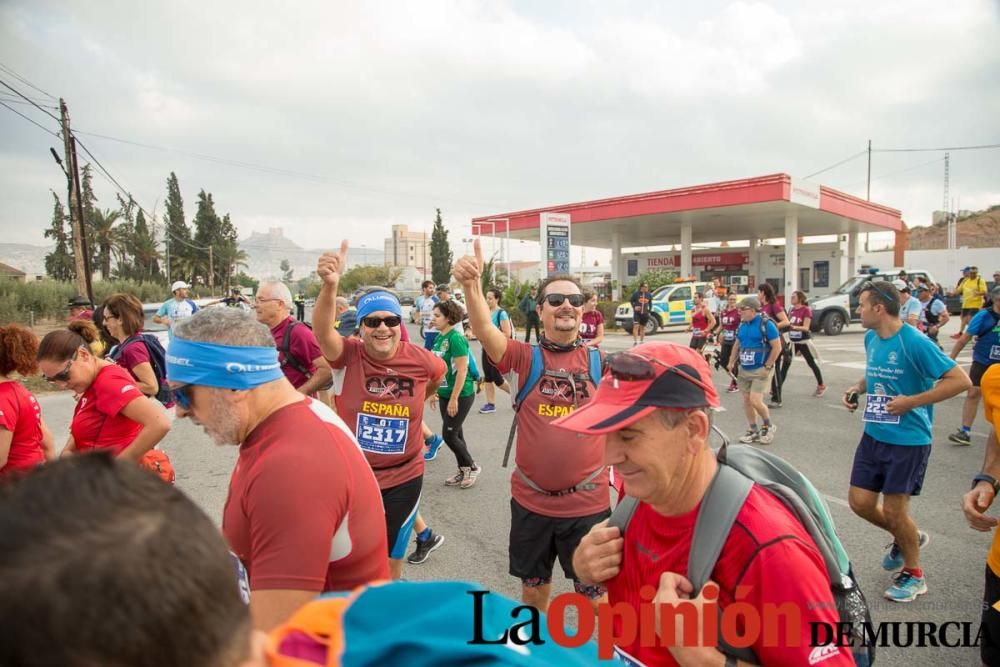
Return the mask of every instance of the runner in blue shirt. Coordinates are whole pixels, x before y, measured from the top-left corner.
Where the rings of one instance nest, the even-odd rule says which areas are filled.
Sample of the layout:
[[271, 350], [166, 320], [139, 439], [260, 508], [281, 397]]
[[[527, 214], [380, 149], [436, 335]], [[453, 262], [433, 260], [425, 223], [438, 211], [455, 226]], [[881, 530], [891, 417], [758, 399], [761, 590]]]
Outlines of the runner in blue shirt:
[[898, 570], [885, 594], [886, 599], [898, 602], [910, 602], [927, 592], [926, 580], [919, 560], [920, 547], [928, 542], [928, 535], [918, 529], [909, 512], [909, 500], [920, 493], [931, 449], [932, 405], [962, 392], [972, 385], [968, 376], [924, 335], [901, 320], [899, 291], [889, 282], [868, 282], [863, 285], [859, 298], [858, 312], [866, 332], [865, 345], [867, 362], [865, 376], [845, 391], [842, 402], [852, 412], [860, 406], [863, 410], [864, 432], [855, 453], [849, 492], [850, 507], [859, 516], [892, 534], [893, 541], [882, 560], [882, 568], [891, 572]]
[[[769, 409], [763, 401], [763, 391], [769, 386], [776, 359], [781, 353], [780, 335], [774, 322], [759, 312], [761, 307], [759, 299], [752, 297], [744, 297], [739, 304], [741, 323], [737, 331], [728, 366], [731, 375], [739, 361], [740, 369], [736, 382], [743, 396], [743, 407], [749, 425], [747, 433], [740, 438], [740, 442], [770, 444], [773, 440], [775, 428], [770, 419]], [[756, 422], [757, 414], [764, 422], [759, 432]]]
[[985, 372], [992, 365], [1000, 363], [1000, 286], [994, 286], [990, 293], [991, 307], [982, 309], [976, 313], [956, 343], [950, 355], [955, 360], [966, 344], [975, 336], [976, 340], [973, 351], [973, 361], [969, 373], [973, 385], [966, 397], [963, 407], [961, 428], [948, 437], [951, 442], [961, 445], [971, 445], [971, 428], [975, 420], [981, 395], [980, 382]]

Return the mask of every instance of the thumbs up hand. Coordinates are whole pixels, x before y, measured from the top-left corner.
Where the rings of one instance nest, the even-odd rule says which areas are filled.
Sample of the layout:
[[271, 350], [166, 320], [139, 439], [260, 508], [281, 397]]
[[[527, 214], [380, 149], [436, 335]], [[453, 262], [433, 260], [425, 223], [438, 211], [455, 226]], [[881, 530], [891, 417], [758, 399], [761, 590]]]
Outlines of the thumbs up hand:
[[458, 259], [455, 263], [452, 269], [452, 276], [468, 291], [468, 286], [477, 284], [481, 277], [484, 264], [480, 241], [477, 237], [474, 242], [474, 255], [471, 256], [467, 255]]

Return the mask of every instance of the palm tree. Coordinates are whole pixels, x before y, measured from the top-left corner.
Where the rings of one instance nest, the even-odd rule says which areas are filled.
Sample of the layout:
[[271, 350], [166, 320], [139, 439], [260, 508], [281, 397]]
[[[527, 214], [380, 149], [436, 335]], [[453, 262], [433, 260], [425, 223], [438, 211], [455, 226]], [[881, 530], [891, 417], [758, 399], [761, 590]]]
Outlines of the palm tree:
[[108, 209], [103, 211], [95, 208], [91, 217], [89, 234], [91, 243], [96, 247], [98, 262], [103, 280], [108, 280], [111, 276], [111, 264], [112, 252], [119, 249], [121, 240], [114, 226], [121, 216], [121, 212]]

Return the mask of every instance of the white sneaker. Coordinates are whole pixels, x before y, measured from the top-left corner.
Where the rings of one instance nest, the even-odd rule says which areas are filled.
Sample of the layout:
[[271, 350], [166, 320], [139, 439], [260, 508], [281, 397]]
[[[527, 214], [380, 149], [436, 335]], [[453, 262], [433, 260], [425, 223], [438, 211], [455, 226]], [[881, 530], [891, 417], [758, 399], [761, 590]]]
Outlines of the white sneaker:
[[474, 486], [482, 470], [482, 466], [478, 465], [476, 467], [470, 468], [462, 468], [465, 472], [465, 476], [459, 485], [461, 489], [467, 489]]
[[776, 428], [772, 423], [770, 426], [763, 426], [760, 431], [759, 442], [762, 444], [771, 444], [773, 441]]
[[471, 469], [467, 467], [460, 467], [457, 472], [457, 473], [445, 480], [444, 484], [447, 486], [458, 486], [463, 483], [467, 472]]

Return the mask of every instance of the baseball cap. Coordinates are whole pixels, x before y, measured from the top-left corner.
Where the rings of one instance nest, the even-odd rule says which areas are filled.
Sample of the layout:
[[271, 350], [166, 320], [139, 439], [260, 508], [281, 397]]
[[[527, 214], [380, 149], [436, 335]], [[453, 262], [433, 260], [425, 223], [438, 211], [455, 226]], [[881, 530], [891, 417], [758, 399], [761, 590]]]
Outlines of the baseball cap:
[[450, 293], [450, 286], [446, 284], [440, 284], [436, 286], [436, 291], [439, 292], [446, 292]]
[[930, 291], [930, 289], [928, 285], [924, 283], [921, 283], [917, 288], [918, 291]]
[[187, 289], [191, 288], [191, 285], [183, 281], [175, 281], [171, 287], [171, 292], [175, 292], [179, 289]]
[[90, 307], [91, 304], [89, 299], [81, 295], [77, 295], [68, 301], [68, 307]]
[[665, 342], [655, 342], [641, 345], [608, 358], [608, 370], [591, 401], [573, 412], [552, 422], [556, 426], [572, 431], [592, 435], [604, 434], [622, 429], [659, 409], [687, 409], [720, 406], [719, 399], [712, 380], [711, 370], [703, 357], [693, 348]]
[[969, 266], [965, 266], [967, 267], [963, 267], [961, 271], [963, 272], [967, 272], [972, 268]]
[[907, 283], [902, 280], [897, 279], [892, 281], [893, 286], [900, 291], [909, 291], [909, 287]]
[[751, 296], [747, 296], [740, 300], [737, 307], [741, 310], [747, 308], [755, 310], [760, 310], [760, 302], [758, 298]]

